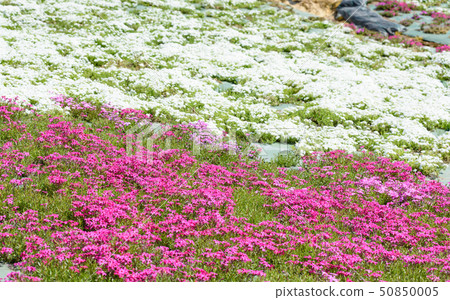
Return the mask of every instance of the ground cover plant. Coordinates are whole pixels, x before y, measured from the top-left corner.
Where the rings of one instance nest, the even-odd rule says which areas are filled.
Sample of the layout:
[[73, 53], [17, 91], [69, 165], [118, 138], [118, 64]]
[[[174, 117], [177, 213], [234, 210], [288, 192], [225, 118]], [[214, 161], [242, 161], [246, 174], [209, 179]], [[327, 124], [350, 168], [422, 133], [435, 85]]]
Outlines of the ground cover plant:
[[[424, 46], [423, 41], [419, 38], [412, 38], [399, 34], [392, 35], [387, 37], [377, 32], [368, 30], [364, 28], [358, 28], [355, 24], [351, 23], [346, 23], [344, 26], [353, 30], [356, 35], [360, 36], [369, 37], [376, 40], [381, 41], [389, 40], [390, 42], [398, 44], [402, 44], [408, 47], [414, 48], [416, 49]], [[437, 52], [442, 52], [441, 47], [443, 46], [439, 46], [435, 48]]]
[[[265, 0], [184, 0], [174, 1], [143, 0], [135, 1], [52, 0], [46, 1], [14, 0], [0, 2], [0, 46], [1, 52], [0, 95], [19, 97], [45, 110], [56, 108], [49, 91], [95, 102], [110, 102], [123, 108], [141, 109], [161, 121], [188, 122], [203, 120], [215, 131], [238, 131], [242, 135], [259, 136], [261, 143], [287, 139], [301, 156], [316, 151], [344, 150], [357, 153], [363, 147], [380, 155], [406, 161], [416, 170], [430, 175], [449, 162], [450, 148], [450, 97], [448, 87], [450, 64], [450, 54], [444, 46], [434, 53], [396, 39], [379, 41], [349, 34], [347, 28], [325, 21], [309, 19], [295, 12], [270, 6]], [[292, 104], [283, 111], [277, 108], [279, 104]]]
[[[366, 152], [355, 156], [341, 150], [314, 153], [308, 156], [291, 158], [303, 167], [296, 169], [286, 168], [282, 159], [268, 163], [251, 158], [255, 153], [246, 150], [244, 141], [233, 144], [224, 142], [212, 133], [204, 123], [166, 125], [150, 148], [135, 146], [131, 155], [126, 149], [129, 129], [144, 121], [151, 122], [155, 119], [139, 110], [117, 108], [107, 105], [58, 96], [52, 99], [63, 111], [43, 112], [4, 97], [0, 100], [0, 194], [0, 261], [11, 263], [20, 271], [9, 275], [9, 280], [20, 281], [379, 281], [450, 281], [450, 213], [450, 191], [448, 187], [427, 179], [404, 162], [391, 160]], [[192, 152], [193, 145], [197, 145], [200, 151]], [[151, 161], [141, 159], [144, 152]]]
[[430, 7], [437, 9], [445, 10], [448, 9], [448, 5], [445, 7], [441, 7], [442, 4], [446, 4], [447, 0], [412, 0], [396, 1], [398, 0], [390, 1], [389, 1], [367, 0], [369, 1], [366, 2], [370, 3], [374, 3], [376, 4], [381, 2], [382, 3], [401, 3], [401, 7], [402, 6], [406, 9], [410, 8], [421, 9], [426, 9]]
[[411, 17], [411, 19], [407, 19], [403, 20], [403, 25], [410, 26], [413, 22], [421, 19], [419, 15], [429, 16], [433, 19], [431, 23], [422, 23], [420, 28], [424, 33], [441, 34], [445, 34], [450, 31], [450, 14], [445, 13], [432, 10], [428, 10], [424, 7], [420, 7], [413, 3], [409, 3], [398, 1], [389, 1], [385, 2], [379, 2], [375, 5], [377, 10], [383, 10], [382, 15], [388, 17], [392, 17], [400, 15], [406, 13], [410, 13], [414, 11], [418, 12]]

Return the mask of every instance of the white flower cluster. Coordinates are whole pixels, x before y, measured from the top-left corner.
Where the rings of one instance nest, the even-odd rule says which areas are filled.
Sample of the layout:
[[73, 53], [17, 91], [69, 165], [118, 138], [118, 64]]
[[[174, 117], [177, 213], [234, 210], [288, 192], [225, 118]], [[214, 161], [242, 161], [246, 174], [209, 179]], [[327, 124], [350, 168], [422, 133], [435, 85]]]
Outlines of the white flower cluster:
[[[362, 40], [348, 34], [339, 26], [307, 19], [295, 13], [273, 7], [261, 0], [129, 0], [70, 0], [48, 0], [44, 1], [17, 0], [1, 2], [0, 7], [0, 95], [12, 97], [18, 96], [45, 109], [54, 108], [49, 92], [59, 93], [84, 99], [107, 102], [123, 107], [142, 108], [156, 116], [182, 122], [202, 119], [220, 128], [258, 135], [270, 142], [284, 137], [295, 143], [301, 153], [317, 150], [343, 149], [357, 152], [361, 147], [410, 162], [414, 165], [433, 168], [449, 158], [450, 141], [447, 134], [439, 136], [431, 134], [434, 129], [450, 130], [450, 93], [448, 87], [450, 75], [450, 53], [437, 53], [414, 51], [393, 44]], [[284, 102], [292, 105], [282, 110], [276, 107]]]

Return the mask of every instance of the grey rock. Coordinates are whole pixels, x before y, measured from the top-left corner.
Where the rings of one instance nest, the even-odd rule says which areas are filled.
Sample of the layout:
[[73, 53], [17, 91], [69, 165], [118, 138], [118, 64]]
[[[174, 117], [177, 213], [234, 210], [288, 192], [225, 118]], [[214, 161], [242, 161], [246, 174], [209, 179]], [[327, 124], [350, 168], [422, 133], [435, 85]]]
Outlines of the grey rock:
[[438, 181], [446, 185], [449, 185], [450, 183], [450, 165], [448, 165], [444, 170], [439, 173]]
[[6, 276], [10, 273], [15, 271], [7, 264], [0, 263], [0, 282], [5, 280]]
[[280, 154], [283, 155], [287, 155], [287, 154], [292, 152], [291, 147], [291, 145], [283, 143], [264, 144], [258, 143], [253, 143], [251, 144], [257, 148], [261, 149], [261, 151], [259, 155], [263, 160], [268, 161], [269, 161], [275, 158]]
[[234, 84], [229, 82], [223, 81], [216, 89], [216, 91], [221, 92], [225, 92], [233, 89], [234, 88]]
[[438, 137], [446, 133], [448, 131], [441, 129], [436, 129], [431, 132], [434, 136]]
[[281, 104], [277, 106], [271, 106], [275, 109], [279, 111], [285, 110], [285, 109], [293, 107], [297, 107], [297, 105], [288, 103], [285, 103]]

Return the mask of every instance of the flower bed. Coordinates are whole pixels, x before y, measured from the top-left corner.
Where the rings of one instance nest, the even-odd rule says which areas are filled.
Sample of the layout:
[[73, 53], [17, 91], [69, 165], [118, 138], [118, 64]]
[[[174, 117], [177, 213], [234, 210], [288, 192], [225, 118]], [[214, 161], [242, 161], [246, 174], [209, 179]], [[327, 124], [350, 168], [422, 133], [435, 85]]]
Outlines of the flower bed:
[[[212, 149], [207, 146], [215, 143], [214, 137], [195, 139], [198, 128], [207, 136], [207, 128], [200, 124], [175, 125], [165, 130], [149, 150], [137, 146], [136, 154], [126, 155], [127, 130], [143, 120], [152, 122], [152, 117], [138, 110], [120, 109], [57, 97], [55, 102], [64, 108], [65, 115], [43, 113], [5, 98], [0, 101], [0, 139], [6, 141], [0, 149], [1, 174], [0, 179], [0, 260], [14, 264], [21, 272], [10, 274], [9, 279], [16, 281], [325, 281], [450, 281], [449, 188], [413, 172], [408, 164], [365, 153], [355, 157], [342, 151], [322, 152], [299, 158], [303, 167], [298, 170], [282, 168], [273, 163], [263, 163], [222, 147]], [[201, 151], [194, 155], [191, 151], [192, 139], [202, 142]], [[144, 152], [152, 159], [151, 163], [138, 157]], [[171, 148], [163, 147], [170, 138]]]
[[377, 11], [378, 10], [383, 10], [386, 12], [388, 11], [392, 13], [392, 15], [397, 15], [400, 13], [407, 13], [417, 9], [416, 5], [412, 3], [408, 3], [397, 1], [389, 1], [385, 2], [380, 2], [376, 4]]
[[[388, 41], [376, 42], [357, 39], [338, 26], [322, 21], [311, 21], [288, 11], [268, 6], [266, 1], [138, 1], [95, 1], [77, 0], [68, 2], [23, 0], [14, 5], [0, 5], [0, 46], [2, 50], [0, 81], [0, 94], [12, 97], [18, 96], [42, 109], [52, 109], [56, 106], [50, 99], [49, 91], [64, 94], [91, 102], [109, 102], [121, 107], [142, 109], [161, 121], [186, 122], [205, 120], [221, 130], [234, 131], [261, 137], [261, 142], [271, 142], [285, 138], [295, 145], [299, 154], [340, 149], [355, 153], [361, 146], [380, 155], [408, 161], [413, 167], [427, 173], [435, 172], [444, 163], [449, 161], [449, 133], [435, 137], [433, 131], [450, 129], [449, 96], [446, 84], [449, 79], [450, 53], [431, 54], [426, 51], [404, 49], [404, 45]], [[295, 104], [289, 110], [279, 111], [273, 107], [281, 103]]]
[[[396, 44], [402, 44], [408, 47], [419, 48], [424, 46], [420, 39], [416, 39], [407, 37], [402, 35], [395, 35], [387, 37], [379, 33], [373, 31], [367, 30], [364, 28], [357, 28], [357, 26], [351, 23], [347, 23], [343, 25], [353, 30], [356, 35], [362, 36], [366, 36], [379, 41], [389, 41]], [[448, 50], [440, 46], [436, 48], [436, 51], [441, 52]]]
[[[376, 4], [376, 10], [383, 10], [382, 15], [386, 17], [392, 17], [397, 16], [401, 14], [410, 13], [415, 11], [417, 12], [421, 9], [420, 15], [430, 16], [432, 18], [432, 22], [430, 24], [424, 23], [421, 24], [420, 30], [425, 33], [438, 34], [445, 34], [450, 31], [450, 15], [445, 13], [431, 10], [427, 10], [423, 8], [419, 7], [412, 3], [409, 3], [397, 1], [389, 1], [385, 2], [380, 2]], [[415, 14], [411, 19], [404, 19], [403, 21], [408, 23], [408, 27], [416, 20], [420, 19], [419, 15]]]

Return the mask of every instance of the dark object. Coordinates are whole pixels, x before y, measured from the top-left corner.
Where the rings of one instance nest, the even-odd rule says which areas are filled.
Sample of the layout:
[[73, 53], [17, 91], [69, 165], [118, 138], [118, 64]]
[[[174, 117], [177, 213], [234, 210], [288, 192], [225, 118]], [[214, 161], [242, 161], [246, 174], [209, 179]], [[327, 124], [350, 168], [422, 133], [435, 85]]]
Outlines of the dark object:
[[337, 8], [335, 17], [337, 18], [341, 17], [345, 19], [345, 21], [350, 22], [361, 28], [365, 28], [369, 30], [379, 32], [385, 36], [389, 36], [393, 35], [397, 32], [403, 32], [407, 29], [405, 27], [399, 24], [392, 22], [386, 20], [377, 13], [369, 9], [366, 5], [366, 0], [343, 0]]
[[362, 6], [366, 6], [366, 4], [367, 0], [343, 0], [338, 7], [349, 7]]

